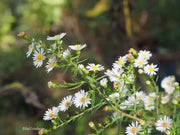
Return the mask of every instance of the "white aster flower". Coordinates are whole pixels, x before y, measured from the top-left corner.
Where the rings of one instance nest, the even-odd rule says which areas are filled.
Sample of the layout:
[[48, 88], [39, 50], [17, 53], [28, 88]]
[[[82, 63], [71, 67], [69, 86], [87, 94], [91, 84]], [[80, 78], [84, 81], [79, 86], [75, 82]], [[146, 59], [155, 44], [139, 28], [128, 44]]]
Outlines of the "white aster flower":
[[102, 78], [104, 79], [100, 80], [100, 84], [101, 86], [105, 86], [106, 85], [108, 81], [107, 78]]
[[62, 102], [59, 104], [59, 107], [60, 111], [64, 111], [64, 113], [67, 109], [68, 111], [68, 109], [72, 104], [72, 96], [70, 95], [68, 96], [63, 98]]
[[85, 90], [80, 90], [79, 92], [75, 93], [74, 100], [73, 100], [76, 107], [78, 108], [79, 106], [79, 108], [84, 107], [88, 107], [88, 104], [91, 104], [90, 100], [91, 102], [91, 99], [86, 96], [88, 96], [88, 92], [83, 91]]
[[124, 88], [122, 87], [119, 88], [120, 94], [121, 97], [125, 97], [127, 92], [128, 92], [128, 90], [125, 86]]
[[45, 113], [43, 119], [43, 120], [47, 121], [45, 120], [52, 120], [52, 119], [57, 117], [59, 110], [57, 107], [53, 107], [52, 109], [48, 109]]
[[116, 60], [114, 64], [113, 62], [113, 67], [119, 69], [117, 68], [121, 68], [127, 61], [127, 56], [121, 56], [123, 57], [120, 56], [117, 62]]
[[145, 96], [144, 100], [144, 104], [147, 105], [153, 105], [154, 103], [155, 97], [153, 97], [149, 95], [150, 96]]
[[157, 65], [156, 65], [150, 64], [152, 65], [146, 65], [144, 68], [144, 72], [149, 75], [152, 76], [152, 75], [156, 75], [156, 71], [157, 72], [159, 68], [157, 68]]
[[134, 96], [130, 96], [129, 98], [128, 96], [128, 100], [131, 105], [136, 104], [134, 103], [138, 104], [139, 102], [140, 101], [136, 100]]
[[119, 112], [115, 111], [114, 110], [113, 115], [114, 119], [115, 117], [119, 118], [121, 115]]
[[69, 45], [69, 49], [70, 48], [73, 50], [81, 50], [87, 46], [86, 44], [80, 45], [82, 44], [77, 44], [79, 45]]
[[117, 93], [110, 94], [109, 97], [110, 98], [112, 99], [117, 98], [119, 97], [119, 93], [115, 92]]
[[126, 129], [126, 134], [129, 135], [137, 135], [138, 131], [139, 133], [141, 129], [142, 128], [140, 124], [136, 121], [137, 122], [133, 122], [130, 124], [129, 125]]
[[140, 91], [135, 93], [136, 94], [136, 98], [139, 100], [144, 100], [145, 96], [146, 96], [144, 92], [143, 91]]
[[174, 78], [173, 76], [169, 76], [167, 77], [166, 77], [162, 80], [161, 85], [162, 88], [166, 89], [173, 86]]
[[89, 63], [87, 67], [86, 65], [87, 70], [90, 71], [100, 71], [104, 70], [104, 67], [99, 64], [95, 65], [94, 63]]
[[53, 37], [48, 36], [47, 39], [48, 40], [60, 40], [67, 34], [65, 33], [61, 33], [61, 34], [53, 36]]
[[56, 56], [51, 56], [53, 57], [50, 57], [47, 63], [46, 67], [48, 74], [52, 69], [53, 71], [53, 69], [56, 65], [57, 61]]
[[151, 104], [145, 104], [145, 110], [149, 110], [150, 111], [155, 109], [155, 107], [154, 103], [149, 103]]
[[113, 68], [112, 70], [107, 70], [105, 73], [109, 78], [111, 82], [120, 82], [120, 75], [125, 71], [122, 69], [118, 69], [120, 70], [116, 69]]
[[131, 105], [128, 100], [123, 101], [120, 105], [120, 109], [124, 110], [129, 107], [131, 106]]
[[43, 63], [43, 61], [45, 58], [44, 54], [45, 56], [44, 49], [42, 48], [37, 48], [39, 49], [35, 50], [33, 56], [34, 56], [33, 59], [33, 63], [35, 67], [36, 65], [36, 68], [41, 67]]
[[83, 69], [84, 67], [84, 65], [82, 64], [78, 64], [78, 68]]
[[161, 97], [161, 102], [162, 104], [166, 104], [170, 99], [170, 96], [168, 95], [164, 96]]
[[134, 67], [143, 68], [145, 64], [146, 65], [148, 63], [146, 59], [139, 57], [136, 59], [135, 59], [134, 63]]
[[141, 58], [148, 60], [149, 60], [152, 55], [150, 52], [150, 51], [143, 50], [145, 51], [140, 50], [138, 54], [138, 57]]
[[62, 55], [64, 59], [65, 58], [69, 55], [70, 55], [70, 49], [68, 49], [64, 51]]
[[34, 40], [33, 38], [32, 42], [28, 47], [28, 52], [26, 53], [27, 57], [29, 57], [33, 51], [34, 47], [34, 42], [33, 44]]
[[55, 43], [52, 45], [51, 46], [47, 51], [47, 53], [52, 53], [56, 50], [57, 46], [57, 44]]
[[156, 129], [162, 132], [168, 131], [172, 125], [171, 126], [172, 122], [172, 119], [168, 118], [170, 117], [165, 116], [164, 117], [159, 119], [156, 124]]

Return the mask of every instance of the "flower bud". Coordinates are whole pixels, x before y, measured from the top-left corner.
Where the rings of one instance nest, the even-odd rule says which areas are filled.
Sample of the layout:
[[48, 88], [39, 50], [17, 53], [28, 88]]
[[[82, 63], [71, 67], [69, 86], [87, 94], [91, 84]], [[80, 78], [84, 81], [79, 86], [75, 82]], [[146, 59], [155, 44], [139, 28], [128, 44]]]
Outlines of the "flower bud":
[[143, 114], [142, 110], [141, 112], [140, 110], [137, 115], [140, 116]]
[[57, 56], [59, 58], [61, 58], [61, 53], [58, 53]]
[[57, 126], [54, 125], [53, 128], [55, 131], [57, 128]]
[[26, 33], [24, 32], [18, 32], [20, 33], [16, 35], [20, 37], [21, 37], [26, 40], [28, 40], [29, 39]]
[[89, 123], [89, 127], [93, 129], [93, 130], [97, 130], [94, 123], [91, 121]]
[[103, 109], [103, 111], [108, 111], [109, 107], [108, 109], [108, 106], [105, 106]]
[[178, 103], [177, 100], [173, 99], [172, 102], [173, 104], [177, 104]]
[[138, 72], [139, 74], [143, 74], [145, 72], [141, 69], [139, 69]]
[[148, 79], [146, 82], [147, 85], [150, 85], [151, 83]]
[[86, 68], [85, 70], [83, 70], [85, 74], [89, 74], [89, 72]]
[[43, 129], [42, 129], [38, 131], [38, 135], [43, 135], [44, 132]]
[[145, 121], [143, 120], [141, 120], [139, 121], [141, 125], [144, 125], [145, 123]]
[[137, 51], [135, 49], [131, 48], [130, 48], [128, 52], [134, 56], [137, 56]]
[[133, 55], [129, 53], [130, 54], [126, 54], [128, 61], [132, 63], [134, 62], [134, 56]]
[[119, 87], [119, 83], [115, 82], [114, 83], [113, 85], [115, 89], [118, 89]]

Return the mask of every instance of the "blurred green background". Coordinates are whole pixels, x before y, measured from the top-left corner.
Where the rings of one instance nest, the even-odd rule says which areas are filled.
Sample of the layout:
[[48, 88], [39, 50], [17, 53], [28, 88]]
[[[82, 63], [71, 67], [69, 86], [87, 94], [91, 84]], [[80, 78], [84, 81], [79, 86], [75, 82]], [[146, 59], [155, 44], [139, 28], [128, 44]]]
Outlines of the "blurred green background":
[[[129, 1], [128, 6], [130, 16], [124, 13], [126, 0], [1, 0], [0, 3], [0, 135], [33, 135], [37, 134], [37, 130], [23, 130], [23, 127], [33, 127], [41, 128], [50, 126], [49, 122], [43, 122], [42, 118], [45, 110], [49, 107], [56, 105], [61, 101], [61, 98], [67, 94], [67, 90], [59, 89], [49, 89], [47, 85], [48, 80], [59, 82], [69, 79], [60, 71], [55, 70], [48, 74], [46, 73], [44, 68], [37, 69], [32, 65], [32, 60], [26, 58], [26, 52], [29, 43], [17, 37], [17, 33], [23, 31], [37, 39], [45, 39], [47, 35], [52, 36], [66, 31], [67, 35], [64, 39], [65, 44], [87, 43], [88, 47], [85, 57], [94, 56], [89, 58], [90, 61], [95, 61], [104, 65], [109, 68], [112, 62], [119, 56], [125, 55], [131, 47], [139, 50], [144, 49], [150, 50], [153, 54], [152, 61], [158, 64], [160, 68], [159, 74], [161, 79], [165, 76], [174, 74], [179, 81], [180, 77], [180, 14], [179, 10], [180, 0], [149, 0], [147, 1], [143, 0]], [[94, 116], [86, 116], [72, 123], [65, 128], [58, 130], [51, 134], [64, 135], [70, 134], [77, 135], [86, 135], [90, 133], [87, 123], [93, 119], [97, 122], [103, 121], [103, 116], [107, 114], [101, 110]], [[116, 126], [106, 132], [107, 135], [111, 132], [111, 135], [116, 133]]]

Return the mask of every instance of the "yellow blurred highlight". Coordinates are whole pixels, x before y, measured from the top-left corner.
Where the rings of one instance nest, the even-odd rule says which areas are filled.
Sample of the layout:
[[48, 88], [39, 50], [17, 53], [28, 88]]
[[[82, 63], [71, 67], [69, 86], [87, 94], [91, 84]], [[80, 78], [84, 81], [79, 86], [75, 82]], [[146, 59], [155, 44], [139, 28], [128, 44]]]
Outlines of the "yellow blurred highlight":
[[100, 0], [102, 1], [97, 2], [95, 6], [91, 9], [87, 11], [86, 10], [86, 15], [89, 17], [95, 17], [101, 14], [109, 9], [108, 3], [104, 0]]

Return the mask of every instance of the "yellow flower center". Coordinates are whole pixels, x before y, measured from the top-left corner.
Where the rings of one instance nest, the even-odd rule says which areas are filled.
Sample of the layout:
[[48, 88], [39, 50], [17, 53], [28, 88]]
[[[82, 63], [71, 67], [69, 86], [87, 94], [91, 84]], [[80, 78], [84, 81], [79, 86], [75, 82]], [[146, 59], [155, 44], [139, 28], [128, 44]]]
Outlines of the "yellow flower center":
[[68, 100], [65, 104], [66, 107], [69, 107], [70, 106], [70, 102]]
[[153, 99], [154, 98], [150, 97], [149, 96], [148, 101], [153, 101]]
[[147, 55], [145, 54], [141, 55], [144, 57], [147, 57]]
[[116, 75], [115, 76], [116, 78], [120, 78]]
[[168, 125], [168, 123], [167, 122], [163, 122], [162, 125], [162, 127], [167, 127]]
[[28, 49], [32, 49], [32, 45], [30, 45], [29, 44]]
[[83, 103], [87, 102], [86, 101], [86, 97], [82, 97], [80, 101]]
[[123, 64], [123, 60], [119, 60], [118, 63], [118, 65], [122, 65]]
[[163, 98], [164, 101], [168, 101], [168, 98], [166, 97]]
[[51, 62], [50, 62], [49, 66], [52, 67], [56, 66], [55, 65], [55, 62], [53, 61]]
[[150, 67], [149, 70], [151, 72], [155, 69], [152, 67]]
[[38, 54], [36, 58], [38, 61], [41, 61], [43, 57], [42, 54]]
[[171, 84], [170, 80], [169, 82], [168, 80], [167, 85], [170, 86]]
[[80, 49], [81, 47], [82, 46], [78, 45], [77, 44], [76, 49]]
[[176, 99], [178, 102], [180, 99], [178, 96]]
[[143, 63], [143, 61], [139, 61], [139, 63], [137, 64], [142, 65]]
[[92, 66], [93, 71], [94, 70], [97, 70], [98, 68], [98, 66]]
[[137, 132], [137, 128], [136, 127], [132, 127], [131, 131], [132, 133], [136, 133]]
[[55, 117], [54, 113], [50, 113], [49, 116], [51, 118]]
[[142, 99], [141, 98], [140, 94], [139, 96], [137, 96], [138, 99]]

